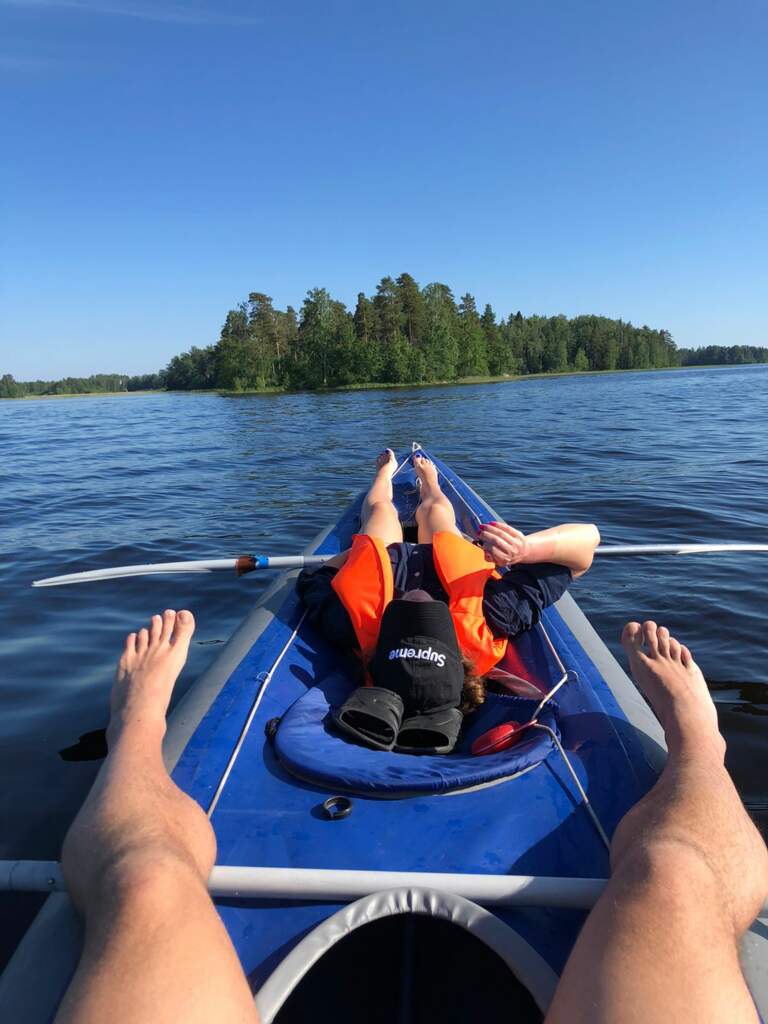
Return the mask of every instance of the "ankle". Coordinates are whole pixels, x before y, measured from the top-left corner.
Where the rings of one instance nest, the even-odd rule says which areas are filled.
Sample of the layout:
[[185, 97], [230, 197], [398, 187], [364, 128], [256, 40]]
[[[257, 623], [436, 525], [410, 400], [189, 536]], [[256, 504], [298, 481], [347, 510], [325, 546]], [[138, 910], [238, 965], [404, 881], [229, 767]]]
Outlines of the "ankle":
[[167, 727], [165, 714], [150, 714], [132, 715], [122, 709], [112, 713], [106, 732], [107, 743], [110, 754], [120, 749], [140, 749], [147, 752], [156, 751], [160, 752]]
[[726, 750], [726, 743], [722, 735], [708, 722], [695, 723], [690, 718], [686, 721], [678, 717], [668, 723], [662, 722], [670, 758], [678, 758], [694, 764], [700, 763], [711, 769], [723, 769]]

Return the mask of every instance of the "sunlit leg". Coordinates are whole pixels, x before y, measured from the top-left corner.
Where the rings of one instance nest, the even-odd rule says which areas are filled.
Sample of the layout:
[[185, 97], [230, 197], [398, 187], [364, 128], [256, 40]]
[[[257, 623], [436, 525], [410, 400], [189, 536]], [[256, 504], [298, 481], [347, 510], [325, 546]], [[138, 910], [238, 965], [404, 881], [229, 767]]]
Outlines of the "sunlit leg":
[[109, 754], [64, 843], [62, 866], [72, 898], [85, 919], [85, 942], [79, 965], [56, 1018], [57, 1024], [177, 1022], [255, 1022], [257, 1018], [253, 997], [233, 947], [205, 887], [216, 856], [214, 833], [202, 809], [172, 783], [161, 760], [165, 717], [173, 685], [185, 661], [195, 624], [190, 612], [169, 612], [153, 617], [150, 628], [128, 636], [114, 685], [108, 738]]
[[413, 462], [416, 475], [421, 485], [421, 498], [416, 513], [419, 543], [431, 543], [434, 534], [440, 532], [451, 532], [461, 535], [456, 525], [453, 506], [440, 488], [437, 470], [432, 462], [424, 456], [415, 456]]
[[717, 728], [716, 714], [703, 677], [688, 650], [653, 622], [627, 624], [622, 638], [636, 682], [648, 698], [664, 728], [669, 751], [668, 761], [655, 787], [625, 817], [614, 834], [611, 850], [612, 876], [608, 886], [588, 918], [565, 969], [547, 1018], [547, 1024], [658, 1024], [675, 1021], [703, 1024], [756, 1024], [758, 1017], [739, 965], [738, 941], [753, 921], [768, 893], [768, 855], [764, 844], [743, 807], [723, 763], [725, 746]]
[[403, 542], [403, 534], [397, 511], [392, 501], [393, 495], [392, 478], [397, 467], [397, 463], [394, 453], [391, 449], [387, 449], [378, 456], [376, 463], [376, 475], [363, 503], [361, 531], [365, 535], [377, 537], [386, 545]]

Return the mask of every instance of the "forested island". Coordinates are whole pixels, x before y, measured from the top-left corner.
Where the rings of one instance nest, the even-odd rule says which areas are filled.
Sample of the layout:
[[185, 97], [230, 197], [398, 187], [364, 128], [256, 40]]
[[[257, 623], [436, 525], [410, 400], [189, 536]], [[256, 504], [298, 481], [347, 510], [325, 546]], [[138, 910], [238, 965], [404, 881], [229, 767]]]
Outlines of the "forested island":
[[0, 397], [147, 390], [186, 390], [211, 389], [227, 391], [304, 390], [380, 384], [415, 384], [554, 373], [648, 369], [692, 365], [768, 362], [768, 348], [749, 346], [708, 346], [697, 349], [678, 349], [668, 331], [599, 316], [524, 316], [518, 311], [500, 319], [488, 303], [480, 313], [475, 298], [467, 293], [457, 301], [447, 284], [431, 283], [422, 288], [405, 272], [395, 279], [383, 277], [372, 297], [360, 292], [353, 312], [322, 287], [309, 290], [298, 313], [292, 306], [276, 310], [269, 295], [256, 291], [227, 314], [218, 341], [204, 348], [195, 347], [172, 358], [163, 371], [137, 376], [105, 374], [54, 381], [17, 382], [9, 373], [0, 377]]

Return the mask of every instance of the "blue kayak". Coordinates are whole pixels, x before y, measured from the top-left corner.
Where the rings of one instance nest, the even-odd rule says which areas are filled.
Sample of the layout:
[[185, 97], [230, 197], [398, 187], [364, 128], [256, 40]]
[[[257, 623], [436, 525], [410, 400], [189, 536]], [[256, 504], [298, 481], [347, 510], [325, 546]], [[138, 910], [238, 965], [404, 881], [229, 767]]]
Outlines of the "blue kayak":
[[[658, 721], [568, 594], [544, 612], [540, 623], [515, 640], [491, 681], [485, 705], [467, 717], [458, 745], [450, 756], [412, 755], [366, 749], [331, 728], [330, 713], [354, 687], [355, 667], [310, 626], [295, 592], [295, 571], [276, 580], [171, 717], [164, 755], [175, 781], [209, 813], [218, 841], [217, 865], [231, 868], [232, 886], [216, 904], [251, 984], [263, 1022], [304, 1020], [319, 1007], [329, 1020], [470, 1021], [492, 1012], [523, 1021], [541, 1020], [587, 912], [576, 879], [605, 879], [609, 870], [607, 845], [619, 820], [654, 784], [666, 755]], [[52, 894], [3, 977], [0, 994], [25, 1022], [48, 1021], [77, 961], [79, 927], [66, 896]], [[461, 532], [474, 540], [478, 525], [500, 517], [449, 467], [426, 451], [435, 463]], [[347, 548], [360, 523], [362, 493], [304, 553], [331, 555]], [[394, 481], [394, 499], [408, 538], [419, 496], [409, 453], [402, 454]], [[509, 749], [473, 757], [472, 743], [491, 729], [511, 721], [534, 722]], [[749, 935], [744, 964], [764, 1011], [766, 937]], [[498, 895], [512, 876], [530, 876], [529, 895]]]

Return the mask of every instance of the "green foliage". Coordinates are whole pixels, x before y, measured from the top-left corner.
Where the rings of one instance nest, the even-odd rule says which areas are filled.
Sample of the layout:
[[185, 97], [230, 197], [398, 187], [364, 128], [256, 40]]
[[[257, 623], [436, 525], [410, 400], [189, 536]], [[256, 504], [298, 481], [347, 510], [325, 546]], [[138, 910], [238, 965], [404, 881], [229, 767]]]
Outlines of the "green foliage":
[[17, 383], [11, 374], [4, 374], [0, 379], [0, 398], [14, 398], [23, 396], [23, 389], [21, 385]]
[[742, 345], [726, 346], [716, 346], [712, 345], [693, 349], [678, 349], [681, 365], [707, 365], [768, 363], [768, 347], [763, 347]]
[[589, 361], [583, 348], [579, 347], [575, 354], [573, 362], [573, 370], [576, 372], [583, 372], [589, 370]]
[[207, 389], [214, 387], [217, 373], [217, 356], [213, 345], [203, 349], [193, 346], [189, 352], [183, 353], [174, 357], [163, 372], [164, 386], [169, 390]]
[[160, 389], [165, 387], [164, 373], [156, 373], [130, 377], [123, 374], [95, 374], [85, 378], [69, 377], [56, 381], [47, 381], [41, 380], [18, 382], [9, 374], [5, 374], [0, 377], [0, 398], [18, 398], [26, 396], [38, 396], [110, 393], [130, 391]]
[[459, 307], [458, 328], [459, 361], [458, 366], [459, 375], [464, 377], [477, 376], [487, 376], [489, 372], [487, 346], [482, 324], [478, 315], [474, 297], [466, 293], [461, 299]]
[[161, 372], [136, 376], [104, 374], [54, 381], [16, 382], [10, 373], [0, 377], [0, 398], [21, 397], [28, 394], [60, 394], [166, 388], [170, 390], [219, 389], [240, 391], [273, 388], [313, 389], [379, 382], [405, 384], [473, 377], [594, 370], [641, 369], [680, 365], [768, 362], [768, 348], [737, 346], [678, 350], [669, 332], [598, 316], [524, 316], [519, 310], [500, 322], [489, 304], [479, 316], [474, 296], [465, 293], [458, 306], [449, 287], [436, 281], [421, 288], [410, 274], [382, 278], [372, 299], [360, 291], [353, 314], [323, 288], [309, 289], [298, 315], [292, 307], [276, 311], [269, 295], [252, 291], [247, 300], [228, 312], [217, 342], [204, 348], [194, 347], [173, 357]]

